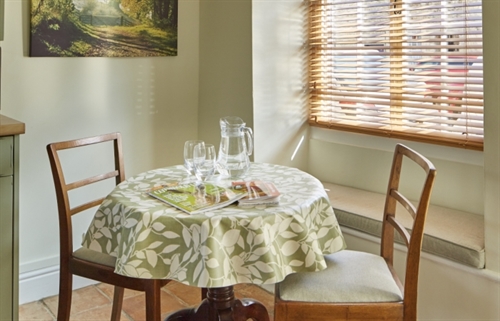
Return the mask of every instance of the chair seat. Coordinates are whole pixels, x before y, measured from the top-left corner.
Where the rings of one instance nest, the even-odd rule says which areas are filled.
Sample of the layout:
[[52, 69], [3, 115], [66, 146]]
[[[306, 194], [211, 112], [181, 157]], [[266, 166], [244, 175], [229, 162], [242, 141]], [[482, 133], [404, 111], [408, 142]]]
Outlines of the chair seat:
[[83, 260], [92, 262], [111, 267], [115, 268], [116, 259], [117, 258], [107, 254], [106, 254], [85, 248], [82, 247], [77, 250], [73, 252], [73, 256], [75, 257]]
[[384, 259], [380, 256], [358, 251], [345, 250], [325, 256], [327, 268], [319, 272], [305, 272], [288, 275], [279, 285], [281, 300], [292, 301], [319, 302], [395, 302], [402, 301], [403, 296], [392, 275]]

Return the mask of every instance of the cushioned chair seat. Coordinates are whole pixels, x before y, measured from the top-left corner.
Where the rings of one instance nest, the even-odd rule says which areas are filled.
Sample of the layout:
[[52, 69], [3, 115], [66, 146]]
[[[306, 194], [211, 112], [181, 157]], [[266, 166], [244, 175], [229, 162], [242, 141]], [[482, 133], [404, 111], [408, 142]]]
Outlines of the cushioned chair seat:
[[112, 267], [115, 267], [116, 259], [117, 258], [110, 255], [98, 252], [85, 248], [79, 248], [79, 249], [73, 252], [73, 256], [84, 260]]
[[313, 302], [393, 302], [402, 300], [403, 296], [383, 258], [377, 255], [355, 251], [344, 250], [324, 257], [327, 263], [327, 269], [319, 272], [308, 272], [291, 274], [279, 285], [282, 300]]

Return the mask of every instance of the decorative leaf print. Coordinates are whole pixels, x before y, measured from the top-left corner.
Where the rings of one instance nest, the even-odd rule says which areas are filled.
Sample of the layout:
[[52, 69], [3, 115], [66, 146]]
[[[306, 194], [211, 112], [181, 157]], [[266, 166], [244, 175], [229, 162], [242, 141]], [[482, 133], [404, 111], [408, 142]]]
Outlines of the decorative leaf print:
[[200, 287], [207, 287], [208, 284], [210, 284], [210, 280], [211, 280], [208, 272], [205, 268], [201, 273], [199, 278], [197, 286]]
[[105, 218], [104, 218], [100, 220], [96, 220], [95, 219], [94, 224], [96, 228], [100, 229], [104, 226], [105, 222]]
[[112, 244], [110, 240], [109, 239], [106, 245], [106, 251], [107, 253], [111, 253], [112, 251]]
[[268, 252], [269, 251], [269, 247], [261, 247], [257, 248], [252, 252], [254, 255], [261, 256]]
[[221, 243], [224, 247], [231, 247], [235, 245], [239, 238], [240, 234], [240, 230], [234, 229], [233, 229], [226, 232], [223, 237]]
[[109, 239], [112, 238], [111, 232], [110, 232], [109, 228], [105, 227], [102, 227], [100, 230], [100, 231], [105, 237]]
[[100, 243], [95, 240], [93, 240], [90, 242], [89, 249], [93, 250], [97, 252], [102, 252], [102, 249]]
[[182, 261], [183, 262], [187, 262], [189, 261], [192, 254], [192, 249], [189, 249], [184, 255]]
[[297, 234], [289, 231], [283, 231], [280, 235], [281, 237], [289, 239], [289, 238], [293, 238], [297, 236]]
[[291, 266], [294, 266], [299, 267], [297, 266], [301, 266], [305, 263], [302, 261], [297, 260], [293, 260], [289, 262], [290, 267]]
[[150, 249], [154, 249], [158, 247], [163, 244], [163, 242], [157, 241], [154, 242], [147, 246], [149, 247], [146, 248]]
[[315, 262], [316, 255], [315, 255], [314, 251], [311, 250], [307, 253], [305, 261], [305, 266], [308, 267], [312, 266]]
[[320, 238], [321, 238], [327, 235], [330, 230], [329, 228], [321, 228], [317, 234], [317, 237]]
[[145, 212], [142, 217], [142, 221], [144, 225], [144, 226], [148, 226], [150, 221], [151, 215], [149, 212]]
[[156, 252], [152, 250], [146, 250], [146, 255], [148, 263], [153, 267], [156, 267], [157, 262], [158, 258]]
[[262, 277], [259, 271], [253, 266], [249, 266], [249, 270], [250, 270], [252, 275], [257, 276], [255, 277], [260, 278]]
[[203, 261], [199, 261], [195, 268], [193, 272], [193, 279], [195, 282], [198, 277], [201, 271], [202, 267]]
[[286, 242], [285, 242], [281, 248], [281, 252], [286, 256], [289, 256], [294, 254], [300, 246], [301, 245], [297, 242], [293, 240], [291, 240]]
[[137, 242], [140, 242], [145, 240], [149, 235], [151, 231], [150, 229], [145, 229], [147, 230], [142, 231], [139, 235], [137, 239]]
[[255, 262], [255, 265], [260, 271], [268, 273], [272, 272], [273, 270], [268, 264], [261, 261], [257, 261], [259, 262]]
[[135, 267], [134, 267], [130, 265], [125, 265], [124, 267], [124, 271], [126, 274], [127, 275], [133, 277], [137, 277], [138, 275], [137, 271], [136, 271]]
[[259, 217], [254, 218], [247, 227], [250, 230], [257, 230], [261, 228], [262, 224], [262, 217], [258, 216]]
[[304, 231], [303, 227], [299, 224], [293, 222], [290, 224], [290, 228], [291, 228], [293, 232], [298, 233], [302, 233]]
[[289, 227], [293, 220], [294, 219], [290, 217], [282, 221], [280, 225], [279, 224], [279, 229], [278, 233], [282, 233], [287, 230], [289, 229]]
[[[159, 222], [156, 222], [152, 224], [152, 228], [156, 231], [158, 232], [163, 230], [165, 227], [165, 225]], [[168, 233], [168, 232], [169, 231], [165, 232]]]
[[241, 238], [241, 234], [238, 238], [237, 244], [238, 244], [240, 248], [244, 249], [245, 247], [245, 243], [242, 237]]
[[171, 231], [167, 231], [161, 234], [168, 239], [173, 239], [181, 237], [176, 233]]
[[191, 242], [191, 234], [190, 234], [188, 229], [184, 228], [182, 230], [182, 234], [186, 247], [189, 247]]
[[174, 252], [178, 247], [179, 249], [179, 245], [175, 244], [169, 244], [171, 245], [167, 245], [162, 251], [162, 253], [169, 253]]
[[212, 253], [212, 251], [209, 247], [205, 246], [201, 246], [200, 248], [200, 252], [202, 256], [207, 256]]
[[253, 245], [258, 245], [263, 243], [265, 238], [263, 234], [258, 234], [260, 235], [255, 236]]
[[211, 259], [209, 259], [206, 263], [207, 266], [211, 268], [215, 268], [219, 267], [219, 263], [217, 259], [213, 258]]
[[126, 220], [124, 225], [126, 228], [130, 228], [134, 226], [136, 226], [138, 221], [132, 218], [130, 218]]

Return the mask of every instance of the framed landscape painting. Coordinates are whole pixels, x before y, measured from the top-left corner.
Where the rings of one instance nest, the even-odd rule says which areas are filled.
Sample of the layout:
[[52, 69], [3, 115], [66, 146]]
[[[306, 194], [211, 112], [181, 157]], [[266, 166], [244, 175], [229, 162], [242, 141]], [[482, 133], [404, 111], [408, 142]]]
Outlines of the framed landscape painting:
[[177, 56], [178, 0], [31, 0], [31, 37], [30, 56], [35, 57], [141, 57], [166, 56]]

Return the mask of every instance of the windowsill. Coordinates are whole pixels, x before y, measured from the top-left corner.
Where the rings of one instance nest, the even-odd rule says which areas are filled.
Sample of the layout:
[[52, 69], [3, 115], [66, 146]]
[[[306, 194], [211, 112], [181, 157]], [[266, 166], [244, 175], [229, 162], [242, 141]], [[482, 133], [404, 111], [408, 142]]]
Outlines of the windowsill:
[[395, 143], [400, 142], [417, 150], [428, 157], [438, 159], [462, 163], [467, 164], [483, 166], [483, 152], [450, 147], [409, 141], [405, 141], [389, 138], [352, 133], [315, 127], [311, 127], [311, 139], [315, 139], [333, 143], [380, 150], [389, 152], [393, 152]]

